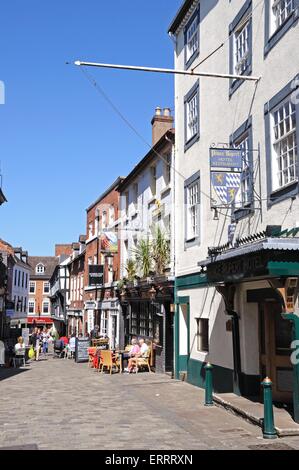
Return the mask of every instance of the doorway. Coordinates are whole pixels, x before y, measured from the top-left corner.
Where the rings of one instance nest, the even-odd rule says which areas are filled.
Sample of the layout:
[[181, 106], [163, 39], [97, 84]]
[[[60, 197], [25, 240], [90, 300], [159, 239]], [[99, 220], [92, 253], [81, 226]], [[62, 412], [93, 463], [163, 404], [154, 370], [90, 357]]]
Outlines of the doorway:
[[283, 319], [281, 315], [282, 308], [279, 302], [264, 302], [260, 304], [260, 365], [262, 378], [268, 377], [272, 380], [273, 401], [288, 404], [292, 402], [293, 398], [293, 370], [290, 358], [292, 351], [290, 347], [292, 340], [292, 323], [288, 320]]

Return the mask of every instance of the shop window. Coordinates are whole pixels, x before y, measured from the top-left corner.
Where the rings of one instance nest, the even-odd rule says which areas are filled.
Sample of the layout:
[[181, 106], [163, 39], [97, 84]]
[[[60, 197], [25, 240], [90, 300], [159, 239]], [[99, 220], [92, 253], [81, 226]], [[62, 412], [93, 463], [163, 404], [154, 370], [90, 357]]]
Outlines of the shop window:
[[208, 352], [209, 350], [209, 319], [198, 318], [196, 319], [197, 323], [197, 350], [201, 352]]

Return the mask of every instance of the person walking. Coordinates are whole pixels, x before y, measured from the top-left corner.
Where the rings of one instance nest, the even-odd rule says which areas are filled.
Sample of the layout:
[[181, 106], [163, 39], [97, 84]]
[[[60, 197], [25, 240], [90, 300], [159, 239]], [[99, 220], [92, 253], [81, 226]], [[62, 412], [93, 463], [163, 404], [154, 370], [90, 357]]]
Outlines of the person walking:
[[40, 346], [41, 338], [40, 329], [36, 327], [35, 327], [30, 339], [30, 341], [34, 348], [35, 352], [35, 360], [38, 361], [39, 359]]
[[50, 335], [46, 327], [45, 326], [41, 335], [42, 341], [42, 351], [45, 356], [48, 352], [49, 339]]

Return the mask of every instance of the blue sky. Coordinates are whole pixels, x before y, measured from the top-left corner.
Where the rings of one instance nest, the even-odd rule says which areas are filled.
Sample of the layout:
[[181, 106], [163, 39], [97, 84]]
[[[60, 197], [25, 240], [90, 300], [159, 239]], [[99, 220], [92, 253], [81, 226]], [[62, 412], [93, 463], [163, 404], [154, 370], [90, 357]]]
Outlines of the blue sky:
[[[22, 246], [32, 255], [53, 255], [55, 243], [76, 242], [80, 233], [85, 233], [86, 217], [85, 209], [120, 175], [126, 175], [149, 149], [120, 119], [86, 79], [79, 68], [65, 63], [76, 59], [112, 63], [173, 67], [173, 44], [167, 33], [167, 28], [181, 4], [181, 0], [137, 0], [108, 2], [103, 0], [4, 0], [1, 4], [0, 31], [0, 80], [4, 81], [6, 89], [6, 104], [0, 106], [0, 157], [3, 176], [3, 190], [9, 202], [0, 207], [0, 237], [15, 246]], [[98, 69], [88, 69], [110, 98], [147, 141], [151, 141], [151, 120], [156, 106], [173, 108], [173, 76]]]

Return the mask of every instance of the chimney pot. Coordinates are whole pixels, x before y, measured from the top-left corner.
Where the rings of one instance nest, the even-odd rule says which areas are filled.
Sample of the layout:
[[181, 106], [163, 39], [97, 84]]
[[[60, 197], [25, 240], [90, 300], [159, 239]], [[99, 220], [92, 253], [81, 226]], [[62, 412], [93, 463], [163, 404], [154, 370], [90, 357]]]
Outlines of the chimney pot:
[[152, 127], [152, 146], [154, 146], [161, 138], [165, 133], [173, 127], [174, 119], [171, 115], [171, 108], [163, 108], [163, 110], [158, 106], [155, 110], [155, 114], [151, 121]]

